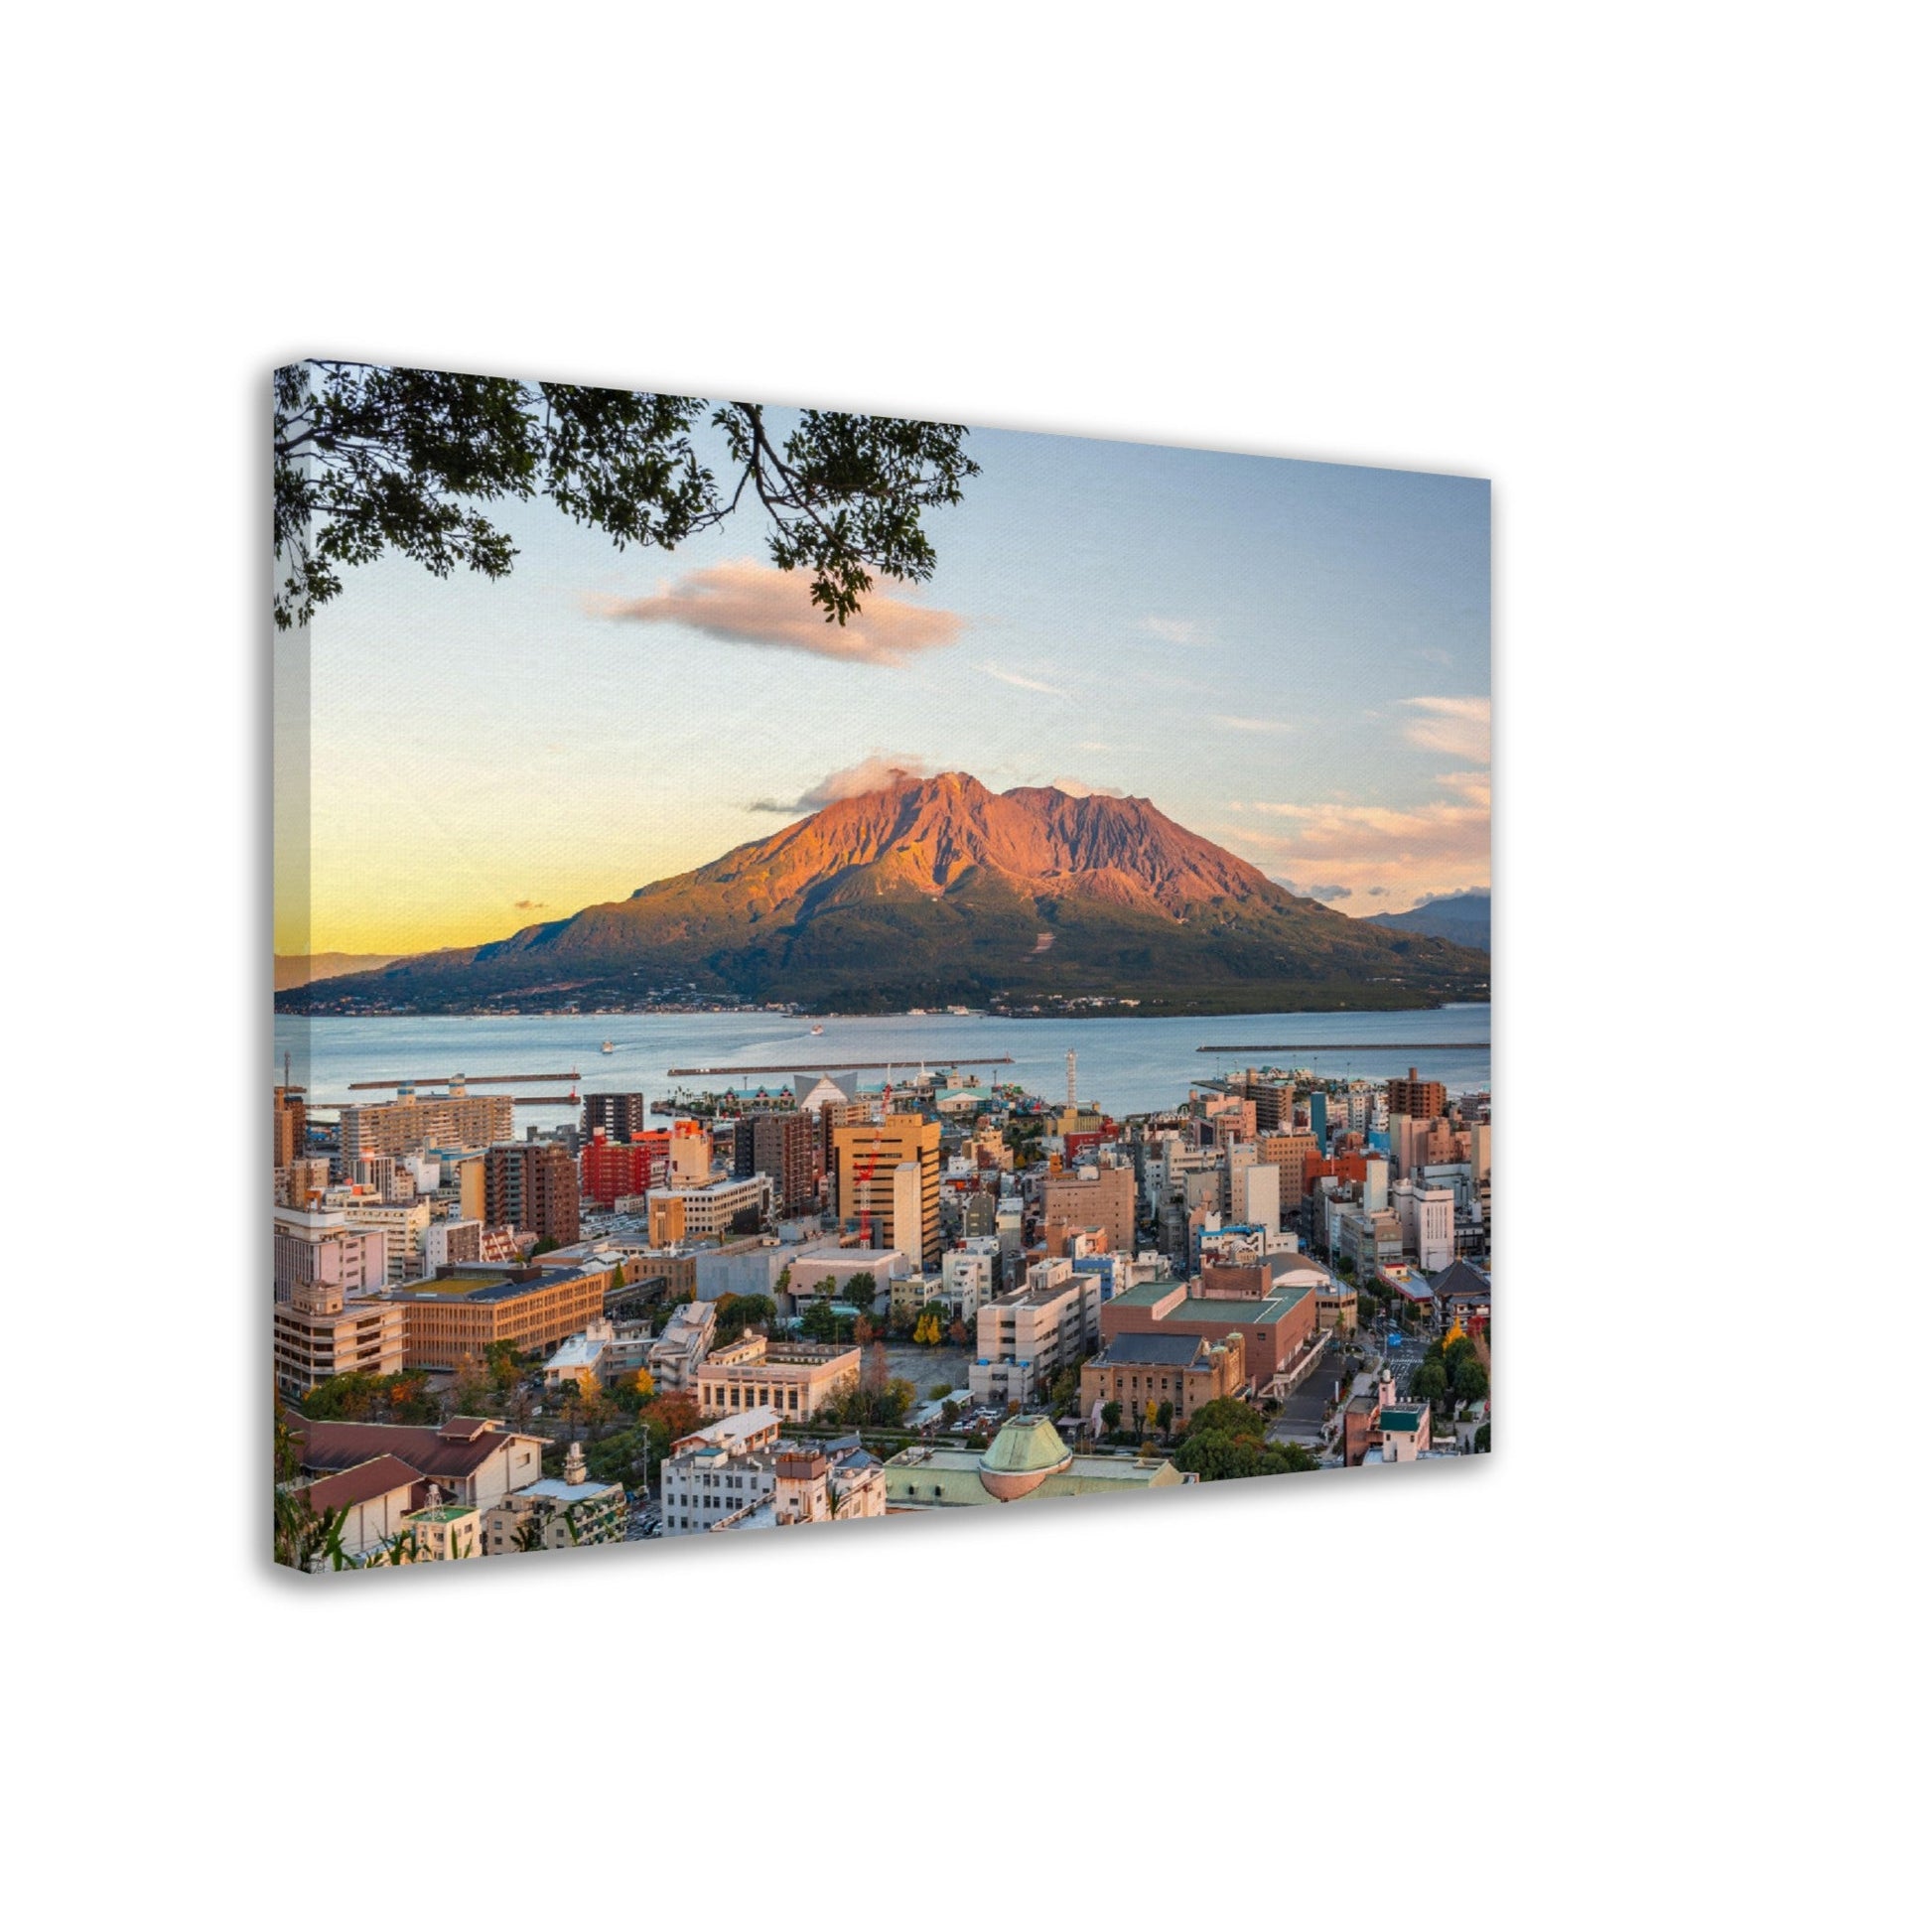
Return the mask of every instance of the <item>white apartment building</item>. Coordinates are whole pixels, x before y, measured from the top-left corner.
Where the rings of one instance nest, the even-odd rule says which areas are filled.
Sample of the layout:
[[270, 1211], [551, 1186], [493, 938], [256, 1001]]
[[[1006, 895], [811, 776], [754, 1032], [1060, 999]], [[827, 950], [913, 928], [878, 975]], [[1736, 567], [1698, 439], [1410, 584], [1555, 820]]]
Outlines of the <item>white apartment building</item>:
[[424, 1232], [422, 1246], [425, 1275], [433, 1275], [441, 1268], [479, 1262], [483, 1259], [483, 1221], [466, 1219], [434, 1222]]
[[727, 1416], [680, 1440], [660, 1465], [660, 1519], [665, 1536], [706, 1533], [722, 1520], [769, 1501], [775, 1491], [780, 1418], [773, 1408], [756, 1408]]
[[1396, 1183], [1391, 1198], [1401, 1228], [1403, 1253], [1415, 1256], [1422, 1272], [1433, 1275], [1447, 1268], [1454, 1258], [1455, 1187], [1446, 1182], [1406, 1178]]
[[273, 1226], [273, 1274], [275, 1303], [285, 1306], [299, 1289], [328, 1286], [348, 1297], [378, 1292], [388, 1278], [388, 1236], [379, 1230], [351, 1226], [341, 1211], [286, 1207], [275, 1210]]
[[1279, 1233], [1281, 1226], [1281, 1174], [1278, 1166], [1271, 1162], [1252, 1164], [1230, 1170], [1232, 1219], [1236, 1221], [1258, 1227], [1270, 1234]]
[[1029, 1287], [983, 1306], [977, 1315], [977, 1357], [968, 1374], [974, 1401], [1001, 1409], [1016, 1401], [1024, 1408], [1044, 1395], [1055, 1375], [1075, 1365], [1098, 1344], [1102, 1281], [1094, 1274], [1075, 1274], [1068, 1260], [1037, 1263], [1029, 1272]]
[[345, 1192], [325, 1197], [331, 1206], [339, 1204], [347, 1227], [381, 1230], [387, 1238], [387, 1280], [391, 1283], [416, 1279], [424, 1273], [424, 1238], [433, 1222], [432, 1204], [424, 1198], [400, 1204]]
[[694, 1388], [698, 1369], [710, 1348], [718, 1314], [715, 1304], [701, 1301], [678, 1306], [663, 1333], [652, 1343], [646, 1363], [657, 1392], [685, 1391]]
[[948, 1251], [942, 1259], [942, 1296], [961, 1320], [974, 1321], [981, 1307], [993, 1299], [1001, 1281], [1000, 1244], [996, 1236], [970, 1237], [961, 1248]]
[[714, 1239], [732, 1233], [738, 1216], [749, 1213], [760, 1222], [770, 1217], [774, 1202], [774, 1181], [770, 1175], [760, 1173], [739, 1178], [724, 1178], [702, 1185], [650, 1189], [645, 1198], [652, 1243], [667, 1245]]

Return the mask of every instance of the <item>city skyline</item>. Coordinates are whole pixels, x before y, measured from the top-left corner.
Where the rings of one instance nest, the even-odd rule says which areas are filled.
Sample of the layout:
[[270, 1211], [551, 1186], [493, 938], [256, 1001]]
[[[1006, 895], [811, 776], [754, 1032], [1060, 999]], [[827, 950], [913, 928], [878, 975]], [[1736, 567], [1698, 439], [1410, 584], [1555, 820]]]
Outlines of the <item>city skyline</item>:
[[1358, 916], [1489, 885], [1488, 484], [1476, 480], [981, 429], [966, 446], [981, 468], [958, 506], [926, 512], [939, 564], [925, 586], [879, 582], [848, 626], [826, 625], [808, 604], [805, 572], [783, 575], [758, 558], [761, 529], [742, 514], [667, 551], [615, 548], [544, 500], [489, 507], [520, 550], [511, 576], [437, 578], [395, 555], [345, 572], [344, 593], [277, 652], [309, 651], [308, 678], [278, 678], [278, 731], [308, 739], [284, 772], [309, 772], [309, 811], [279, 815], [275, 950], [400, 953], [496, 939], [702, 865], [889, 772], [968, 771], [997, 791], [1028, 783], [1135, 794], [1292, 888]]

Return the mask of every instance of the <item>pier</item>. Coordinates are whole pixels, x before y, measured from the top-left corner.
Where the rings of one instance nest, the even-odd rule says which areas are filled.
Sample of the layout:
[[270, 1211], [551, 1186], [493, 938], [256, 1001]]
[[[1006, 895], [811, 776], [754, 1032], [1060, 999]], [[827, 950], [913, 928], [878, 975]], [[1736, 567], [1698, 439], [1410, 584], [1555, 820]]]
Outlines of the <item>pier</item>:
[[1348, 1052], [1365, 1051], [1403, 1051], [1489, 1050], [1490, 1042], [1486, 1039], [1375, 1041], [1312, 1041], [1197, 1046], [1197, 1053], [1224, 1055], [1240, 1054]]
[[582, 1077], [577, 1069], [563, 1071], [475, 1076], [461, 1074], [450, 1076], [433, 1076], [421, 1079], [367, 1080], [348, 1083], [348, 1090], [391, 1090], [405, 1087], [422, 1088], [515, 1084], [532, 1084], [556, 1081], [575, 1083]]
[[[810, 1062], [790, 1063], [717, 1065], [667, 1068], [667, 1077], [683, 1077], [774, 1073], [819, 1073], [834, 1070], [854, 1072], [908, 1067], [919, 1062], [917, 1055], [890, 1060], [858, 1061], [841, 1057], [828, 1057]], [[1014, 1064], [1012, 1055], [971, 1058], [944, 1055], [927, 1057], [930, 1064], [952, 1067]]]

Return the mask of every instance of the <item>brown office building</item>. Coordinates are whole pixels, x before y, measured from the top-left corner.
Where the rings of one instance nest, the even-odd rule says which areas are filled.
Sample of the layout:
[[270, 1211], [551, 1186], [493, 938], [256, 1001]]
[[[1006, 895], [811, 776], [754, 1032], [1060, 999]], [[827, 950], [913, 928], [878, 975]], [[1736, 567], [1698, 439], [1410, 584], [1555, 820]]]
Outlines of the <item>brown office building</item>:
[[1432, 1121], [1447, 1111], [1447, 1088], [1443, 1082], [1421, 1079], [1412, 1065], [1407, 1078], [1393, 1078], [1388, 1082], [1387, 1099], [1389, 1115], [1404, 1115]]
[[811, 1115], [797, 1110], [759, 1112], [737, 1122], [734, 1144], [734, 1175], [741, 1178], [757, 1173], [766, 1173], [774, 1183], [776, 1212], [790, 1215], [808, 1210], [816, 1203], [819, 1167], [817, 1140]]
[[1319, 1149], [1312, 1134], [1276, 1133], [1259, 1136], [1257, 1143], [1257, 1156], [1262, 1163], [1275, 1165], [1280, 1174], [1280, 1201], [1285, 1212], [1293, 1213], [1306, 1191], [1305, 1174], [1308, 1167], [1319, 1159]]
[[274, 1168], [286, 1169], [306, 1154], [306, 1111], [305, 1088], [278, 1086], [274, 1088]]
[[1292, 1083], [1259, 1077], [1251, 1071], [1241, 1080], [1232, 1084], [1233, 1090], [1256, 1106], [1256, 1133], [1269, 1133], [1292, 1125], [1295, 1089]]
[[576, 1163], [567, 1147], [556, 1142], [525, 1142], [489, 1147], [484, 1160], [484, 1221], [490, 1226], [514, 1226], [565, 1246], [580, 1239], [579, 1182]]
[[612, 1144], [623, 1145], [646, 1130], [646, 1112], [642, 1092], [589, 1094], [585, 1095], [582, 1122], [582, 1136], [585, 1142], [590, 1141], [601, 1130]]
[[410, 1284], [401, 1300], [404, 1368], [455, 1368], [467, 1360], [481, 1363], [491, 1344], [506, 1341], [520, 1351], [553, 1348], [603, 1314], [607, 1299], [621, 1289], [621, 1268], [576, 1266], [559, 1270], [538, 1265], [532, 1267], [463, 1268], [421, 1284]]
[[1101, 1226], [1106, 1230], [1110, 1252], [1131, 1257], [1135, 1251], [1136, 1223], [1136, 1177], [1132, 1166], [1101, 1167], [1095, 1179], [1066, 1174], [1049, 1175], [1044, 1182], [1043, 1217], [1046, 1222], [1065, 1221], [1079, 1227]]

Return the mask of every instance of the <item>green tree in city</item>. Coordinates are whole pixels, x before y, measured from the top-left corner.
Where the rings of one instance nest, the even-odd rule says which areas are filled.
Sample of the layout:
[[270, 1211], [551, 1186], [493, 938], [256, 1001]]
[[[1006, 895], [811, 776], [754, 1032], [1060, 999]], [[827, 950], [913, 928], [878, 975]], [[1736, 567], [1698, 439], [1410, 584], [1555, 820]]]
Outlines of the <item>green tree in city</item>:
[[818, 1297], [809, 1302], [798, 1323], [800, 1333], [807, 1338], [822, 1342], [834, 1342], [842, 1338], [844, 1323], [828, 1298]]
[[1120, 1428], [1123, 1415], [1123, 1405], [1117, 1400], [1103, 1404], [1101, 1415], [1103, 1425], [1109, 1433], [1116, 1433]]
[[1448, 1395], [1449, 1386], [1448, 1372], [1442, 1360], [1426, 1358], [1411, 1376], [1408, 1393], [1411, 1399], [1440, 1405]]
[[485, 511], [488, 505], [545, 496], [576, 523], [606, 533], [620, 550], [632, 544], [668, 550], [749, 505], [762, 514], [766, 552], [781, 571], [807, 570], [811, 602], [840, 625], [859, 613], [877, 574], [913, 582], [930, 578], [937, 556], [920, 522], [924, 510], [955, 504], [979, 467], [965, 455], [963, 426], [803, 409], [787, 432], [772, 426], [762, 405], [557, 383], [542, 383], [318, 359], [278, 370], [275, 381], [274, 475], [275, 620], [281, 629], [305, 622], [342, 589], [341, 571], [395, 551], [445, 579], [460, 567], [495, 579], [510, 573], [517, 547]]
[[776, 1319], [777, 1306], [771, 1297], [723, 1295], [716, 1302], [716, 1326], [714, 1332], [714, 1346], [724, 1346], [739, 1339], [748, 1328], [767, 1328]]
[[1453, 1370], [1453, 1389], [1456, 1399], [1461, 1402], [1476, 1402], [1487, 1397], [1489, 1390], [1488, 1372], [1475, 1354], [1471, 1352], [1458, 1359]]

